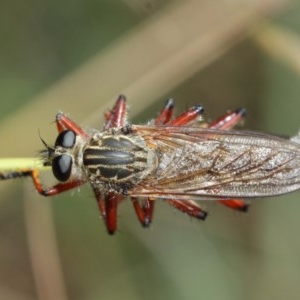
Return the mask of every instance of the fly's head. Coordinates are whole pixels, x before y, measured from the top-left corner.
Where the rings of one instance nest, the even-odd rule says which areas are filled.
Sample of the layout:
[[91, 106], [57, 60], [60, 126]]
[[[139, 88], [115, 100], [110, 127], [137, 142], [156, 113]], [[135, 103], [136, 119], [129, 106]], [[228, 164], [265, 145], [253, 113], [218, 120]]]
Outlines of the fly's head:
[[54, 146], [47, 145], [45, 141], [41, 139], [46, 148], [40, 152], [42, 157], [44, 166], [51, 166], [53, 174], [57, 180], [61, 182], [65, 182], [72, 178], [73, 179], [80, 179], [84, 177], [84, 173], [81, 168], [82, 164], [82, 147], [84, 146], [84, 142], [83, 138], [77, 135], [71, 130], [65, 130], [60, 132], [56, 139]]

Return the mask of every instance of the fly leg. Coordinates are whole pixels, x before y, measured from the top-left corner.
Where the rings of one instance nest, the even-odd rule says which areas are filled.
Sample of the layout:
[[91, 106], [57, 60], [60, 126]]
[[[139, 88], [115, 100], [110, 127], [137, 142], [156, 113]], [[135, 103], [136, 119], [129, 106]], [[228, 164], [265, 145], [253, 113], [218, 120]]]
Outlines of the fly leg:
[[247, 212], [249, 207], [249, 204], [244, 201], [245, 200], [239, 199], [227, 199], [223, 200], [217, 200], [218, 202], [219, 203], [229, 208], [242, 212]]
[[115, 127], [121, 127], [125, 125], [126, 109], [126, 98], [124, 95], [120, 95], [117, 100], [115, 105], [112, 110], [106, 113], [105, 115], [105, 119], [106, 121], [104, 125], [104, 130]]
[[241, 199], [225, 199], [223, 200], [217, 200], [217, 202], [229, 208], [242, 212], [247, 212], [250, 205], [243, 200]]
[[57, 127], [59, 133], [60, 133], [65, 130], [72, 130], [75, 134], [80, 136], [84, 138], [88, 138], [88, 134], [80, 127], [73, 121], [64, 114], [62, 113], [58, 113], [55, 120]]
[[199, 117], [199, 116], [203, 115], [204, 111], [203, 107], [200, 105], [196, 105], [191, 108], [174, 119], [164, 125], [173, 126], [183, 126], [188, 125], [196, 121]]
[[166, 199], [168, 200], [164, 200], [174, 207], [182, 212], [187, 214], [191, 217], [193, 217], [201, 220], [205, 220], [206, 218], [208, 213], [201, 208], [195, 201], [191, 200], [183, 200], [185, 201], [172, 199]]
[[6, 173], [0, 173], [0, 180], [4, 180], [17, 178], [26, 177], [31, 177], [33, 181], [35, 188], [39, 194], [43, 195], [44, 196], [53, 196], [65, 191], [72, 189], [75, 187], [82, 185], [85, 182], [81, 180], [76, 180], [68, 182], [60, 183], [48, 188], [43, 188], [39, 178], [39, 173], [37, 170], [31, 169], [25, 169], [27, 170], [23, 170]]
[[106, 226], [107, 230], [110, 235], [114, 234], [117, 228], [117, 213], [118, 203], [124, 199], [124, 196], [111, 192], [104, 196], [100, 193], [98, 189], [94, 188], [94, 192], [96, 197], [100, 213], [103, 220]]
[[136, 214], [139, 220], [143, 227], [147, 227], [151, 224], [153, 213], [155, 200], [148, 198], [142, 199], [142, 204], [140, 204], [139, 199], [136, 197], [131, 197], [131, 200], [133, 204]]
[[228, 130], [232, 129], [237, 125], [245, 118], [246, 114], [246, 110], [243, 108], [239, 108], [232, 112], [229, 112], [220, 117], [214, 121], [209, 123], [208, 124], [208, 128], [213, 129]]
[[165, 105], [155, 120], [155, 125], [159, 126], [160, 125], [164, 125], [168, 123], [171, 119], [173, 114], [174, 108], [174, 103], [173, 99], [169, 98], [165, 103]]

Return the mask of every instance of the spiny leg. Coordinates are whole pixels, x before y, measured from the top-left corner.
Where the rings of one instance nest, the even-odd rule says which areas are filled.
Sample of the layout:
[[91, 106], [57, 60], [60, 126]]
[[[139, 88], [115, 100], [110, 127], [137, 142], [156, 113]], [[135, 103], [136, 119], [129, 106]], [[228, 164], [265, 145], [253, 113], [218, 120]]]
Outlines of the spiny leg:
[[174, 119], [167, 123], [166, 124], [166, 125], [173, 126], [182, 126], [187, 125], [194, 122], [198, 119], [199, 116], [203, 115], [204, 111], [203, 107], [200, 105], [196, 105], [191, 108]]
[[169, 98], [165, 103], [165, 105], [155, 120], [155, 125], [159, 126], [160, 125], [164, 125], [168, 123], [171, 119], [173, 114], [174, 108], [174, 103], [173, 99]]
[[217, 200], [218, 202], [219, 203], [229, 208], [242, 212], [247, 212], [249, 208], [250, 205], [243, 200], [241, 199], [226, 199], [224, 200]]
[[232, 129], [242, 121], [246, 115], [246, 110], [243, 108], [239, 108], [232, 112], [229, 112], [220, 117], [214, 121], [207, 124], [210, 129], [212, 129], [229, 130]]
[[208, 213], [201, 208], [195, 201], [191, 200], [184, 200], [166, 199], [168, 200], [164, 200], [167, 202], [177, 209], [187, 214], [192, 217], [203, 220], [207, 219], [206, 218]]
[[72, 189], [83, 184], [85, 182], [81, 180], [76, 180], [68, 182], [60, 183], [48, 188], [43, 188], [43, 187], [39, 178], [39, 173], [37, 170], [31, 169], [25, 169], [27, 170], [23, 170], [12, 172], [6, 173], [0, 173], [0, 180], [4, 180], [17, 178], [26, 177], [31, 177], [33, 181], [35, 188], [39, 194], [40, 194], [44, 196], [53, 196], [65, 191]]
[[97, 188], [93, 188], [97, 201], [100, 213], [103, 220], [106, 226], [107, 230], [109, 234], [114, 234], [117, 228], [117, 213], [118, 203], [124, 199], [124, 196], [122, 195], [111, 192], [104, 196], [101, 194]]
[[139, 200], [137, 197], [131, 197], [131, 200], [133, 204], [136, 214], [139, 220], [143, 227], [147, 227], [151, 224], [152, 220], [153, 213], [155, 202], [155, 200], [154, 199], [146, 198], [140, 200], [141, 202], [142, 200], [142, 204], [140, 204]]
[[114, 105], [113, 109], [105, 114], [105, 119], [106, 121], [104, 125], [104, 130], [115, 127], [121, 127], [125, 125], [126, 109], [126, 98], [124, 95], [120, 95], [117, 100], [115, 105]]
[[56, 116], [56, 123], [59, 134], [60, 133], [65, 130], [71, 130], [75, 132], [75, 134], [80, 136], [84, 138], [88, 138], [88, 134], [72, 120], [62, 113], [58, 113]]
[[113, 234], [116, 231], [117, 227], [117, 210], [118, 204], [121, 199], [122, 196], [118, 195], [114, 193], [110, 193], [106, 195], [104, 201], [105, 201], [106, 217], [106, 222], [107, 230], [109, 234]]

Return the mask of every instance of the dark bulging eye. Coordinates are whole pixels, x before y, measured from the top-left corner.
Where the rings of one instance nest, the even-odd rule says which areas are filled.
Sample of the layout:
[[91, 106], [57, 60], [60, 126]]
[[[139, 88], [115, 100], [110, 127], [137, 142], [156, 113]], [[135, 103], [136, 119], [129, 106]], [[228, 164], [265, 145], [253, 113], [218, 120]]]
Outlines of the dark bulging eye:
[[66, 154], [62, 154], [62, 155], [55, 157], [52, 162], [52, 171], [57, 180], [63, 182], [68, 180], [70, 176], [72, 167], [72, 159], [70, 155]]
[[55, 142], [55, 147], [58, 146], [60, 146], [64, 148], [71, 148], [73, 147], [75, 143], [76, 137], [75, 133], [71, 130], [63, 130], [58, 136]]

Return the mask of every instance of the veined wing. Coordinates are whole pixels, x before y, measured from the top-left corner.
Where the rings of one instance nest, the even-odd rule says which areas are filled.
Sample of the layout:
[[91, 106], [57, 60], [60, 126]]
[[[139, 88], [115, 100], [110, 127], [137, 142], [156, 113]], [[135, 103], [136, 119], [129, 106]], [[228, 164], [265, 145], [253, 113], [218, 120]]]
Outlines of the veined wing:
[[156, 152], [158, 159], [158, 165], [154, 172], [144, 179], [134, 188], [129, 193], [133, 196], [143, 196], [184, 199], [215, 199], [236, 197], [240, 198], [270, 196], [290, 192], [300, 188], [300, 144], [290, 140], [266, 134], [242, 131], [226, 131], [203, 129], [196, 127], [154, 127], [133, 125], [131, 130], [143, 138], [149, 147]]

